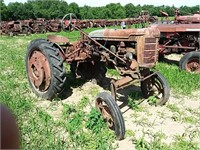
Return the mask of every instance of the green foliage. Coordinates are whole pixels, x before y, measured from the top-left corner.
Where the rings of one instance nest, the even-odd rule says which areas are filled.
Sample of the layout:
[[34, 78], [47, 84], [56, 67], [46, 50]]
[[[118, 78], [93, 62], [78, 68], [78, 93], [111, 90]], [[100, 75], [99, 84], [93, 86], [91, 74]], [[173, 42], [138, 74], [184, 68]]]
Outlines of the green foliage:
[[177, 112], [180, 113], [180, 108], [179, 108], [174, 104], [168, 104], [167, 107], [168, 108], [173, 112]]
[[80, 15], [80, 9], [77, 3], [73, 2], [71, 3], [70, 3], [68, 7], [68, 11], [69, 13], [73, 13], [79, 18], [80, 18], [79, 13]]
[[141, 101], [142, 97], [141, 96], [141, 92], [137, 91], [134, 92], [129, 94], [128, 97], [128, 106], [132, 109], [136, 109], [137, 110], [141, 109], [140, 105], [139, 105]]
[[82, 109], [87, 106], [89, 102], [89, 98], [85, 96], [83, 96], [83, 97], [78, 105], [79, 109]]
[[105, 130], [106, 126], [106, 125], [102, 116], [101, 113], [94, 108], [92, 108], [90, 112], [87, 116], [86, 128], [90, 129], [93, 133], [98, 133], [102, 131], [102, 129]]
[[83, 112], [79, 111], [80, 112], [75, 113], [67, 122], [66, 128], [70, 135], [72, 135], [76, 134], [76, 133], [81, 131], [82, 129], [82, 125], [84, 117], [85, 114]]
[[107, 72], [108, 75], [118, 77], [120, 76], [119, 72], [115, 69], [108, 69]]
[[170, 149], [173, 150], [173, 149], [180, 150], [190, 150], [188, 149], [193, 150], [199, 150], [200, 148], [197, 144], [191, 141], [187, 141], [187, 140], [180, 136], [178, 136], [174, 139], [176, 140], [171, 144]]
[[195, 74], [189, 73], [185, 71], [179, 69], [179, 67], [175, 65], [171, 65], [166, 63], [159, 63], [156, 65], [156, 69], [161, 73], [162, 73], [169, 83], [171, 88], [177, 93], [180, 93], [186, 95], [190, 94], [195, 90], [200, 89], [199, 76], [199, 74]]
[[152, 149], [157, 150], [189, 150], [198, 150], [199, 148], [197, 144], [196, 143], [185, 140], [184, 138], [179, 136], [175, 138], [174, 142], [169, 145], [165, 144], [163, 141], [165, 140], [166, 136], [162, 133], [156, 133], [152, 135], [153, 137], [153, 139], [149, 142], [147, 142], [144, 138], [144, 136], [137, 140], [135, 139], [133, 139], [133, 143], [136, 145], [136, 149], [139, 150], [148, 150]]
[[62, 114], [63, 119], [68, 119], [71, 114], [75, 112], [76, 112], [76, 110], [72, 105], [64, 104], [63, 103], [63, 108], [62, 112], [63, 116]]
[[[10, 19], [15, 20], [22, 19], [20, 20], [27, 19], [32, 19], [41, 18], [52, 19], [59, 18], [61, 19], [65, 14], [70, 13], [74, 13], [77, 17], [79, 19], [115, 19], [132, 18], [138, 16], [142, 10], [147, 10], [153, 16], [157, 16], [161, 17], [160, 10], [167, 12], [170, 16], [175, 16], [174, 12], [175, 8], [174, 6], [169, 6], [161, 5], [163, 6], [146, 5], [140, 6], [142, 5], [137, 5], [137, 6], [131, 3], [127, 4], [123, 6], [119, 3], [111, 3], [105, 6], [99, 7], [91, 7], [86, 5], [82, 7], [79, 7], [77, 3], [73, 2], [69, 4], [65, 1], [61, 0], [29, 0], [25, 3], [13, 2], [8, 4], [8, 6], [5, 5], [3, 0], [0, 1], [1, 5], [1, 8], [2, 20], [8, 20]], [[181, 14], [182, 15], [192, 14], [200, 10], [198, 5], [195, 6], [191, 7], [185, 6], [180, 6]]]
[[142, 9], [143, 8], [135, 6], [131, 3], [127, 4], [123, 7], [125, 7], [126, 15], [127, 18], [132, 18], [138, 16], [140, 12]]
[[126, 17], [126, 12], [124, 7], [119, 3], [111, 3], [107, 5], [106, 4], [106, 8], [107, 8], [111, 11], [112, 17], [111, 15], [112, 19], [121, 19]]
[[136, 149], [139, 150], [145, 150], [149, 149], [149, 143], [144, 140], [144, 137], [143, 137], [138, 140], [132, 142], [136, 145]]
[[5, 5], [3, 0], [0, 0], [0, 10], [1, 16], [1, 20], [6, 20], [7, 18], [7, 12], [8, 14], [7, 10], [7, 6]]
[[151, 105], [156, 105], [157, 101], [157, 98], [155, 96], [151, 96], [147, 98], [149, 99], [147, 100], [150, 106]]

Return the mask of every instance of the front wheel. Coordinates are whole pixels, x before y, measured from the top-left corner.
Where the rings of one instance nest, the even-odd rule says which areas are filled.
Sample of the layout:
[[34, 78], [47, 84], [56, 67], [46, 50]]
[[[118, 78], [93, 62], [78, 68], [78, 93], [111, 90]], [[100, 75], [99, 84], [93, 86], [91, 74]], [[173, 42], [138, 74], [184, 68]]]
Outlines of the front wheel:
[[196, 73], [200, 73], [200, 52], [196, 51], [192, 52], [190, 52], [184, 55], [179, 62], [179, 65], [180, 69], [187, 70], [185, 71]]
[[95, 105], [97, 109], [102, 115], [107, 124], [107, 126], [111, 129], [115, 131], [115, 134], [118, 140], [124, 139], [125, 131], [125, 126], [123, 117], [119, 107], [113, 97], [109, 94], [105, 92], [102, 92], [101, 94], [100, 92], [96, 99], [95, 104]]
[[162, 74], [161, 74], [158, 72], [157, 72], [152, 76], [143, 81], [141, 81], [141, 88], [142, 94], [144, 97], [145, 98], [149, 98], [151, 97], [156, 105], [163, 105], [168, 101], [170, 94], [170, 88], [169, 84]]
[[26, 70], [29, 83], [32, 90], [37, 96], [47, 99], [52, 99], [60, 94], [64, 89], [66, 78], [63, 64], [63, 60], [59, 55], [59, 50], [53, 46], [53, 43], [51, 43], [43, 39], [38, 39], [31, 41], [31, 42], [27, 50], [26, 59]]

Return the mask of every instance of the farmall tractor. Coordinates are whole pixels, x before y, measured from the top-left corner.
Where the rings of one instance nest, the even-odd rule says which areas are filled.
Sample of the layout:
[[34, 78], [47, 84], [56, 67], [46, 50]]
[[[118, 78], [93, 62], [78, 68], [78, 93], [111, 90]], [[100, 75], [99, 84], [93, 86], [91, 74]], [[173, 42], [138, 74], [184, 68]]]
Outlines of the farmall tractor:
[[[151, 25], [151, 27], [155, 27], [159, 29], [160, 30], [159, 49], [159, 54], [162, 58], [164, 55], [168, 55], [174, 53], [179, 54], [183, 54], [184, 56], [180, 59], [179, 64], [180, 69], [187, 70], [185, 71], [196, 73], [200, 73], [200, 21], [200, 14], [196, 14], [189, 16], [180, 16], [178, 10], [176, 10], [176, 14], [175, 19], [174, 21], [169, 23], [168, 19], [166, 23], [159, 24], [155, 24]], [[163, 12], [167, 15], [169, 15], [167, 13]]]
[[68, 81], [68, 79], [65, 75], [64, 63], [69, 63], [72, 74], [77, 78], [96, 79], [97, 83], [100, 83], [104, 81], [107, 69], [106, 66], [111, 64], [120, 73], [121, 77], [118, 81], [113, 79], [110, 85], [111, 94], [105, 92], [98, 94], [95, 100], [95, 106], [101, 113], [107, 124], [110, 129], [114, 130], [116, 137], [120, 140], [124, 138], [125, 132], [125, 126], [123, 117], [119, 107], [116, 102], [117, 98], [116, 97], [117, 90], [126, 86], [137, 83], [140, 83], [141, 87], [141, 91], [144, 97], [147, 98], [151, 96], [156, 99], [156, 105], [163, 105], [168, 101], [170, 93], [169, 85], [163, 75], [156, 71], [157, 72], [151, 70], [156, 64], [158, 57], [158, 53], [157, 49], [158, 45], [158, 41], [160, 33], [158, 29], [154, 28], [132, 29], [107, 29], [97, 30], [87, 34], [77, 27], [75, 25], [73, 28], [80, 31], [81, 39], [72, 43], [66, 37], [54, 35], [47, 36], [47, 39], [36, 39], [30, 42], [27, 50], [26, 59], [26, 70], [30, 86], [32, 90], [36, 95], [46, 99], [50, 99], [50, 100], [59, 95], [63, 92]]

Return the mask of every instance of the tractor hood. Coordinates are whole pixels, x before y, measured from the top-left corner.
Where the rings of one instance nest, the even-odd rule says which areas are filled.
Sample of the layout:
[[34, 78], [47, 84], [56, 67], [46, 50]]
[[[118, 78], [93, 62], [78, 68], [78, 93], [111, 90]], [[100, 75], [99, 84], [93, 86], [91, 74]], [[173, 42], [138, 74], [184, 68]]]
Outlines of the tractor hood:
[[159, 29], [161, 33], [164, 32], [199, 32], [200, 30], [200, 24], [155, 24], [151, 25], [151, 27], [155, 27]]
[[106, 29], [96, 30], [89, 33], [89, 37], [93, 38], [97, 40], [104, 40], [107, 39], [105, 40], [113, 39], [115, 40], [120, 39], [118, 40], [123, 39], [129, 39], [134, 36], [134, 37], [137, 36], [154, 37], [159, 37], [160, 35], [160, 33], [158, 29], [153, 27], [148, 27], [150, 28], [134, 29]]

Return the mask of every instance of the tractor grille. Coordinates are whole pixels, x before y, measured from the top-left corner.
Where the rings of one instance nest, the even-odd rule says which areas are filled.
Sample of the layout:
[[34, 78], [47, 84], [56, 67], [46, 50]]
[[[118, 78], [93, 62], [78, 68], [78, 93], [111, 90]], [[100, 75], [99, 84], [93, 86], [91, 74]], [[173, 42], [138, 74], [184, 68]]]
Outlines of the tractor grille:
[[157, 53], [157, 42], [156, 38], [146, 38], [145, 41], [144, 49], [143, 54], [143, 63], [147, 64], [151, 63], [155, 63], [157, 60], [157, 56], [158, 58]]

